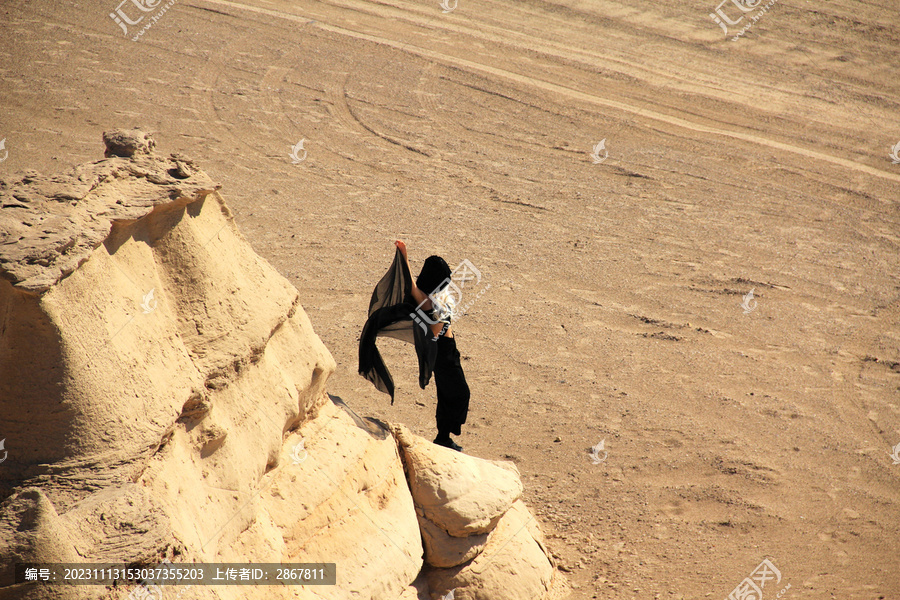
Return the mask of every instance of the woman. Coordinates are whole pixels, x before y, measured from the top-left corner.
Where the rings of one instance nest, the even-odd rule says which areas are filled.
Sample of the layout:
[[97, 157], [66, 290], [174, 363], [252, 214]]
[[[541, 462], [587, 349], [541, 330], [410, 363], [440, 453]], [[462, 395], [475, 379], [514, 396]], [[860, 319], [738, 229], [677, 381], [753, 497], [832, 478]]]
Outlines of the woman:
[[432, 256], [427, 259], [417, 279], [413, 283], [406, 245], [400, 239], [394, 243], [397, 249], [393, 265], [375, 288], [370, 302], [369, 315], [360, 339], [359, 372], [380, 390], [394, 397], [393, 380], [375, 344], [376, 336], [389, 336], [415, 344], [419, 365], [419, 382], [422, 389], [426, 387], [433, 372], [437, 391], [436, 418], [438, 433], [434, 443], [460, 451], [462, 447], [450, 438], [450, 434], [461, 435], [461, 425], [466, 422], [470, 392], [460, 362], [460, 357], [450, 323], [455, 306], [454, 298], [451, 292], [452, 273], [445, 260], [438, 256]]

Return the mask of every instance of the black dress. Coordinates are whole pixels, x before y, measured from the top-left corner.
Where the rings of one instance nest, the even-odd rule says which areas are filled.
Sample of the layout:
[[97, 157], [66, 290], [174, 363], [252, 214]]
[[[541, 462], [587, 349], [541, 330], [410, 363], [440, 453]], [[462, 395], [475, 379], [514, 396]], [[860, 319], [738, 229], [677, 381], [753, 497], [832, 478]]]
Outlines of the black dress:
[[440, 336], [437, 342], [438, 350], [434, 368], [434, 375], [437, 392], [436, 422], [438, 431], [442, 433], [452, 433], [458, 436], [461, 432], [461, 425], [466, 422], [470, 393], [460, 361], [460, 354], [457, 349], [455, 337], [451, 338]]
[[424, 390], [434, 373], [437, 392], [436, 420], [439, 432], [460, 434], [460, 426], [466, 422], [470, 393], [461, 365], [455, 339], [442, 335], [434, 336], [427, 324], [429, 315], [420, 311], [412, 295], [412, 278], [405, 260], [398, 248], [391, 267], [375, 287], [370, 301], [369, 316], [362, 330], [359, 349], [359, 373], [394, 400], [394, 382], [376, 346], [376, 338], [382, 336], [392, 337], [414, 344], [419, 364], [419, 385]]

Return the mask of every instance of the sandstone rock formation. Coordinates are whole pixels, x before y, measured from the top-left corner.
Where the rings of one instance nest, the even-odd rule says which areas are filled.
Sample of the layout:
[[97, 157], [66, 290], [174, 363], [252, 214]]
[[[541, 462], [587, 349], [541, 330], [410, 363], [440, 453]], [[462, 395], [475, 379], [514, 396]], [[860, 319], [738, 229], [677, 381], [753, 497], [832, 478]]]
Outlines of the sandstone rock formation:
[[543, 544], [543, 539], [536, 522], [524, 503], [517, 501], [510, 510], [505, 513], [494, 530], [490, 533], [486, 546], [474, 559], [451, 569], [433, 569], [428, 572], [427, 579], [431, 589], [456, 589], [455, 596], [466, 600], [490, 600], [502, 598], [544, 598], [550, 593], [554, 571], [549, 559], [549, 554]]
[[440, 527], [452, 536], [461, 537], [492, 531], [499, 520], [520, 496], [523, 490], [518, 472], [512, 463], [506, 468], [492, 462], [468, 456], [429, 442], [411, 434], [405, 427], [397, 426], [394, 433], [403, 450], [413, 496], [423, 516]]
[[149, 134], [138, 129], [130, 130], [115, 130], [103, 133], [103, 140], [106, 147], [105, 156], [108, 158], [114, 156], [126, 157], [131, 157], [137, 154], [151, 154], [155, 146], [155, 142]]
[[335, 562], [338, 586], [195, 587], [179, 591], [179, 598], [436, 599], [453, 590], [457, 599], [544, 599], [554, 572], [533, 517], [519, 500], [523, 487], [513, 466], [460, 455], [420, 439], [401, 427], [360, 418], [324, 388], [336, 365], [298, 302], [298, 291], [255, 253], [241, 235], [214, 182], [185, 157], [154, 155], [152, 138], [140, 131], [105, 133], [108, 158], [78, 168], [67, 177], [47, 177], [34, 173], [0, 183], [0, 417], [8, 458], [0, 467], [0, 594], [2, 598], [127, 598], [134, 586], [88, 587], [12, 585], [15, 562], [110, 562], [152, 565], [165, 558], [177, 562]]

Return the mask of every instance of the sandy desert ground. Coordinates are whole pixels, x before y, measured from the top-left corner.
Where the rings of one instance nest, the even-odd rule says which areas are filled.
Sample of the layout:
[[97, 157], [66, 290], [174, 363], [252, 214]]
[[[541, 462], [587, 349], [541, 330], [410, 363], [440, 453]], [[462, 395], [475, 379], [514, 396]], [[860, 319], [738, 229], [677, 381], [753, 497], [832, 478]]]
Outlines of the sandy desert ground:
[[[153, 132], [161, 152], [184, 152], [223, 185], [222, 192], [252, 246], [297, 286], [314, 326], [339, 363], [329, 389], [361, 414], [404, 423], [421, 435], [433, 435], [434, 389], [419, 390], [411, 348], [387, 339], [381, 346], [399, 387], [394, 406], [356, 373], [357, 342], [372, 288], [392, 260], [394, 238], [408, 241], [414, 270], [429, 253], [441, 254], [453, 265], [467, 259], [482, 275], [462, 289], [469, 310], [454, 325], [473, 395], [469, 422], [459, 439], [468, 454], [515, 461], [575, 598], [724, 598], [766, 558], [780, 571], [781, 580], [768, 581], [763, 597], [826, 599], [900, 599], [900, 467], [889, 454], [900, 441], [900, 170], [888, 154], [900, 140], [900, 14], [891, 0], [787, 0], [718, 6], [734, 22], [727, 37], [711, 17], [716, 0], [672, 2], [585, 0], [396, 0], [147, 0], [64, 3], [36, 0], [0, 5], [0, 137], [6, 142], [0, 177], [31, 169], [53, 173], [102, 156], [101, 131], [139, 125]], [[118, 8], [138, 24], [121, 27], [108, 15]], [[596, 465], [587, 451], [603, 440], [606, 451]]]

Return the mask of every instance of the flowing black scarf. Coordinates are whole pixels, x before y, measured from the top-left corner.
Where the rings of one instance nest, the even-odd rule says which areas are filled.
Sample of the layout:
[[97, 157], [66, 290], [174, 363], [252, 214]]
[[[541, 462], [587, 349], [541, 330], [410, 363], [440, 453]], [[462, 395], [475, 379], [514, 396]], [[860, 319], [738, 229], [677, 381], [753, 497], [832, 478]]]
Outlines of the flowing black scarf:
[[[374, 384], [377, 389], [390, 395], [392, 404], [394, 400], [394, 383], [391, 375], [381, 356], [376, 344], [376, 338], [380, 336], [390, 337], [414, 344], [419, 363], [419, 384], [423, 390], [430, 381], [437, 354], [437, 340], [431, 333], [425, 311], [419, 309], [412, 295], [412, 278], [405, 259], [398, 248], [391, 266], [376, 286], [371, 297], [367, 320], [360, 335], [359, 356], [359, 373]], [[445, 287], [450, 281], [451, 271], [445, 260], [436, 256], [430, 256], [426, 261], [416, 283], [418, 288], [430, 294]]]

